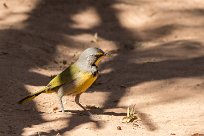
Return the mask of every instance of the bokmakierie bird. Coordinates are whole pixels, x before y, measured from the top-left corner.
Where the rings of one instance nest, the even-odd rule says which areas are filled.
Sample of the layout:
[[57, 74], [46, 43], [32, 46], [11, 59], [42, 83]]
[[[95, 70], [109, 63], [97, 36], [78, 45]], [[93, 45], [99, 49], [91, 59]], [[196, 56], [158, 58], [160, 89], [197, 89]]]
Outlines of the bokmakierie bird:
[[48, 93], [57, 92], [59, 101], [62, 112], [64, 112], [64, 108], [62, 100], [63, 95], [75, 95], [75, 101], [83, 110], [87, 111], [90, 116], [92, 114], [86, 110], [85, 107], [82, 106], [79, 101], [80, 97], [80, 95], [88, 89], [94, 82], [97, 79], [98, 75], [98, 66], [103, 57], [108, 55], [108, 53], [106, 53], [102, 50], [98, 48], [94, 47], [86, 49], [84, 52], [83, 51], [76, 62], [72, 64], [62, 72], [50, 81], [47, 86], [44, 87], [40, 90], [24, 98], [17, 103], [21, 104], [31, 100], [43, 93]]

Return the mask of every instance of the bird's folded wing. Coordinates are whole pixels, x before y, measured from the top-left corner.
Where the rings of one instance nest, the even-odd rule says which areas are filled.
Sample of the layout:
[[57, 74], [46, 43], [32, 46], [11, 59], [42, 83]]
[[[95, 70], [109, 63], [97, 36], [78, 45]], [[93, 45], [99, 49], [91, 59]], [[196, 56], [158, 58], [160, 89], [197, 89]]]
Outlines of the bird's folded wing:
[[75, 81], [79, 72], [80, 74], [80, 69], [73, 64], [73, 65], [70, 66], [61, 73], [51, 80], [49, 84], [46, 86], [50, 89], [54, 89], [59, 87], [65, 84], [68, 84], [74, 81], [74, 79]]

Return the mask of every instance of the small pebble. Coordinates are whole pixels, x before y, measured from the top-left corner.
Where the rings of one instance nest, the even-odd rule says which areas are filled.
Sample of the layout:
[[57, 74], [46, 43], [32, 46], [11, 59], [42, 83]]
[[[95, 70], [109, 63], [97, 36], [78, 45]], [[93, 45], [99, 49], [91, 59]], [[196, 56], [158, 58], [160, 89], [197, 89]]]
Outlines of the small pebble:
[[53, 112], [54, 111], [58, 110], [58, 107], [54, 107], [56, 108], [53, 108]]
[[119, 126], [117, 126], [117, 130], [121, 130], [123, 129]]
[[64, 60], [61, 62], [65, 65], [68, 63], [66, 62], [68, 61]]

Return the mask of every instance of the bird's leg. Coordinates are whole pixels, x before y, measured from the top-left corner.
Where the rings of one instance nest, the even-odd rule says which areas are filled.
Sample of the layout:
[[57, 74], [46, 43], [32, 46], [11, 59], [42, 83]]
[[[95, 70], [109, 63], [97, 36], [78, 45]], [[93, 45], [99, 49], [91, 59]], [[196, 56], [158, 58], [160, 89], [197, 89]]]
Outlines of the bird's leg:
[[83, 105], [81, 105], [79, 101], [80, 97], [81, 94], [77, 94], [75, 98], [75, 100], [76, 104], [80, 106], [83, 110], [87, 112], [89, 116], [93, 116], [92, 115], [89, 111], [87, 111]]
[[65, 113], [64, 108], [62, 101], [62, 96], [60, 96], [59, 99], [61, 110], [64, 114], [64, 111]]
[[59, 102], [61, 109], [61, 110], [64, 114], [64, 111], [65, 113], [64, 108], [62, 100], [63, 94], [63, 89], [61, 88], [59, 88], [58, 93]]

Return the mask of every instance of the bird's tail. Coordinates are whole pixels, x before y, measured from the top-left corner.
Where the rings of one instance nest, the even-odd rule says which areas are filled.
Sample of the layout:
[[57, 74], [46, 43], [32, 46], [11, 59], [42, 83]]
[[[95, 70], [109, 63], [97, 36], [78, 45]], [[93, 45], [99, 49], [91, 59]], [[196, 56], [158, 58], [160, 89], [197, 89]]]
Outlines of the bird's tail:
[[22, 104], [26, 102], [30, 101], [42, 93], [47, 93], [49, 91], [48, 88], [46, 88], [46, 87], [32, 94], [27, 96], [27, 97], [24, 98], [19, 101], [18, 100], [18, 104]]

